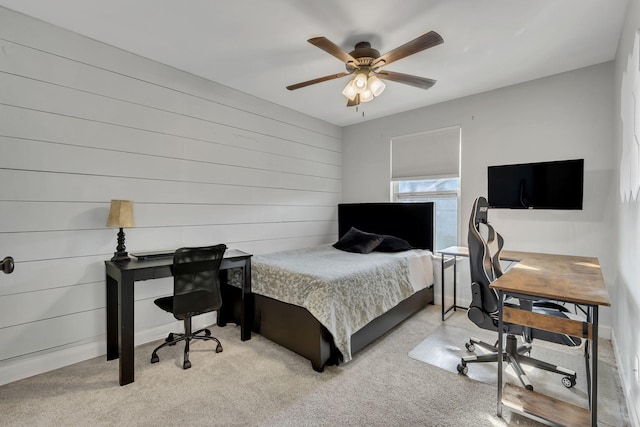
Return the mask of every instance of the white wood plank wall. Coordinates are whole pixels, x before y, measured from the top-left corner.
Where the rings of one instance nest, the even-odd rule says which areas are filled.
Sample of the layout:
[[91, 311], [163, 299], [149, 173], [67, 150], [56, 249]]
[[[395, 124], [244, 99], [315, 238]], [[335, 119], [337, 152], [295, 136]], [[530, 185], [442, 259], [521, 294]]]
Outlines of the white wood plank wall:
[[[136, 227], [126, 231], [129, 252], [220, 243], [256, 254], [333, 242], [337, 236], [337, 205], [341, 197], [341, 129], [298, 113], [0, 7], [0, 259], [11, 254], [17, 263], [12, 275], [0, 275], [0, 384], [105, 353], [105, 292], [104, 263], [115, 251], [117, 230], [105, 227], [110, 199], [133, 199]], [[171, 278], [138, 283], [136, 287], [136, 343], [154, 340], [181, 325], [153, 305], [153, 298], [172, 292]]]

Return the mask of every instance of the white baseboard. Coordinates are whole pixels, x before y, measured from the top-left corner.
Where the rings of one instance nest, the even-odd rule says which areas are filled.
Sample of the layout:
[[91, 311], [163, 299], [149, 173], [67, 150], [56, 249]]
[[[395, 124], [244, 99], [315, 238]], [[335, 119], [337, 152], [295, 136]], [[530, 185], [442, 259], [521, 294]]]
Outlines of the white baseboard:
[[58, 350], [37, 353], [31, 355], [23, 356], [0, 363], [0, 385], [2, 385], [57, 369], [66, 366], [106, 354], [106, 344], [104, 338], [99, 341], [92, 342]]
[[624, 366], [621, 361], [621, 357], [615, 334], [615, 332], [613, 332], [611, 341], [618, 369], [618, 373], [625, 398], [626, 405], [628, 410], [629, 420], [633, 427], [640, 427], [640, 415], [639, 408], [636, 408], [635, 402], [632, 401], [632, 388], [633, 386], [630, 382], [634, 375], [624, 370]]
[[[94, 341], [54, 350], [49, 350], [29, 355], [22, 356], [11, 360], [0, 362], [0, 385], [6, 384], [57, 369], [93, 358], [106, 355], [106, 339], [104, 335], [96, 337]], [[183, 330], [183, 323], [179, 321], [169, 323], [136, 333], [134, 338], [136, 346], [164, 338], [171, 331], [177, 332]], [[193, 326], [194, 330], [210, 325], [215, 324], [216, 320], [215, 312], [193, 318]]]

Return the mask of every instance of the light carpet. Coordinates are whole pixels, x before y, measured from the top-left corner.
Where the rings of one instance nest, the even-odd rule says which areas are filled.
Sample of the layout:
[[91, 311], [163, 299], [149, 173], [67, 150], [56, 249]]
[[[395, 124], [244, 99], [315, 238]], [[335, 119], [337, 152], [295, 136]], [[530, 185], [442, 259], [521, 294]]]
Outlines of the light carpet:
[[[576, 386], [567, 389], [561, 382], [562, 375], [522, 365], [536, 391], [582, 407], [588, 407], [588, 400], [584, 351], [584, 344], [574, 348], [538, 341], [534, 341], [531, 353], [532, 357], [575, 371], [577, 375]], [[476, 344], [474, 353], [468, 352], [464, 345], [472, 337], [493, 344], [497, 338], [497, 333], [476, 328], [472, 329], [462, 328], [451, 324], [443, 323], [438, 329], [408, 353], [410, 357], [456, 374], [462, 356], [485, 354], [489, 352]], [[598, 365], [598, 418], [604, 425], [617, 426], [625, 425], [627, 416], [617, 369], [613, 359], [600, 358]], [[459, 375], [458, 381], [473, 380], [497, 386], [497, 363], [488, 363], [469, 363], [467, 376]], [[505, 363], [503, 381], [522, 386], [513, 369]], [[524, 344], [519, 338], [518, 345]]]
[[[0, 387], [0, 426], [254, 426], [258, 427], [303, 426], [414, 426], [537, 427], [539, 423], [505, 410], [502, 419], [496, 416], [496, 386], [470, 379], [409, 357], [408, 352], [437, 331], [441, 324], [439, 306], [429, 306], [357, 354], [352, 361], [337, 367], [327, 367], [323, 373], [315, 372], [307, 360], [255, 334], [251, 340], [242, 342], [238, 326], [212, 327], [212, 334], [222, 340], [224, 352], [216, 354], [211, 343], [199, 342], [192, 346], [192, 369], [182, 370], [182, 344], [161, 350], [159, 364], [149, 364], [151, 352], [160, 341], [137, 346], [135, 350], [135, 382], [123, 387], [118, 386], [118, 360], [107, 361], [101, 356]], [[446, 326], [469, 323], [463, 313], [455, 313], [445, 322]], [[619, 396], [605, 397], [601, 396], [601, 403], [615, 404]]]

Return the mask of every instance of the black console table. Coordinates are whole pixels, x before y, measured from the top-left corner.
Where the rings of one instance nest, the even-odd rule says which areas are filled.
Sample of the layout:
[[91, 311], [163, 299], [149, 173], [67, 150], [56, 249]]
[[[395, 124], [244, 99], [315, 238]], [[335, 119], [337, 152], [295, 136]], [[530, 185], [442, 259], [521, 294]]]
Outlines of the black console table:
[[[140, 260], [134, 258], [129, 261], [121, 262], [105, 261], [106, 271], [107, 352], [107, 360], [119, 359], [119, 382], [121, 386], [134, 382], [134, 282], [172, 276], [172, 258]], [[251, 259], [252, 255], [239, 250], [226, 250], [220, 269], [224, 270], [241, 267], [243, 274], [242, 286], [241, 325], [241, 341], [251, 340], [251, 329], [253, 321], [253, 303], [251, 291]], [[227, 321], [218, 319], [218, 323], [222, 325]]]

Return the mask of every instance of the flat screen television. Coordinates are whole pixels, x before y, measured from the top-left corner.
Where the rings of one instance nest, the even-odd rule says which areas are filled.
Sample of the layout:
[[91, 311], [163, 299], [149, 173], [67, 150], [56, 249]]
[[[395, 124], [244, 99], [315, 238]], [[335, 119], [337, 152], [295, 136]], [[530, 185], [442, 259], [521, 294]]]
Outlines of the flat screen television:
[[584, 159], [492, 166], [488, 166], [488, 204], [493, 208], [582, 210], [583, 200]]

